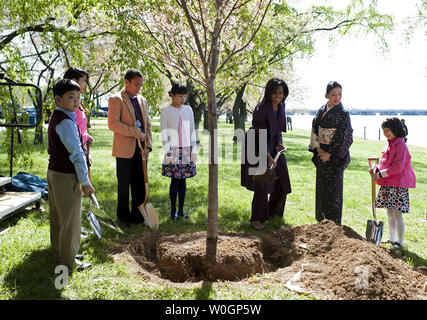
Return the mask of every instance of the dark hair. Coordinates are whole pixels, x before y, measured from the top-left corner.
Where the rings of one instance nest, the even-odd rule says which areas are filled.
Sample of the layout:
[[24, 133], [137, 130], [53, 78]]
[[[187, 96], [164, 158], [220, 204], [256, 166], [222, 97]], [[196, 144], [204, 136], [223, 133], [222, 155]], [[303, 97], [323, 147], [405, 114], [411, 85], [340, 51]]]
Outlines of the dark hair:
[[126, 70], [124, 79], [130, 81], [135, 78], [138, 77], [143, 78], [143, 76], [142, 72], [136, 69], [130, 69]]
[[395, 118], [388, 118], [382, 122], [381, 127], [382, 129], [387, 128], [398, 138], [404, 138], [405, 136], [405, 131], [402, 122], [398, 119], [400, 118], [393, 117]]
[[342, 89], [341, 83], [340, 85], [338, 82], [334, 81], [330, 81], [327, 85], [326, 90], [326, 94], [329, 94], [333, 89], [338, 88]]
[[66, 92], [75, 91], [81, 92], [80, 91], [80, 87], [76, 81], [69, 79], [61, 79], [56, 82], [53, 87], [53, 95], [62, 97]]
[[187, 87], [181, 84], [177, 83], [173, 83], [172, 86], [171, 90], [169, 91], [169, 95], [181, 94], [184, 95], [184, 94], [186, 95], [188, 94], [188, 90]]
[[267, 82], [265, 90], [263, 101], [270, 102], [272, 94], [280, 87], [283, 87], [284, 98], [283, 101], [288, 97], [289, 91], [288, 87], [284, 80], [277, 78], [272, 78]]
[[83, 77], [86, 77], [86, 81], [88, 84], [89, 78], [88, 73], [85, 71], [79, 68], [75, 67], [70, 67], [64, 74], [63, 79], [75, 79], [77, 80]]

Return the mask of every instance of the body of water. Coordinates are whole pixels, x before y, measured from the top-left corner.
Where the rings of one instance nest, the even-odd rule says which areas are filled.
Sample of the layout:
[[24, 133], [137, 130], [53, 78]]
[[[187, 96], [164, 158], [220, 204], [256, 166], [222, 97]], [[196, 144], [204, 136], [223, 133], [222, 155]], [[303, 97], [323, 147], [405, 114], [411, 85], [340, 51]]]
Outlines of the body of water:
[[[422, 133], [427, 126], [427, 116], [402, 116], [394, 115], [396, 116], [376, 115], [351, 115], [351, 121], [354, 132], [353, 131], [354, 136], [364, 138], [371, 140], [378, 140], [386, 142], [386, 139], [382, 133], [381, 124], [386, 118], [394, 117], [403, 118], [408, 128], [407, 145], [414, 145], [423, 147], [427, 147], [427, 142], [426, 135]], [[293, 128], [311, 130], [311, 126], [314, 115], [291, 115]]]

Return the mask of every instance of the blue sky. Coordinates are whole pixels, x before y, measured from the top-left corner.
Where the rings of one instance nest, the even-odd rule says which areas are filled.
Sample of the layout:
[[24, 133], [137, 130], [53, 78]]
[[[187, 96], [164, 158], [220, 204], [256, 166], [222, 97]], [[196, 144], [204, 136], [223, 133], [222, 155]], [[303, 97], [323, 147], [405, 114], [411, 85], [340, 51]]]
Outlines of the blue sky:
[[[378, 8], [381, 13], [391, 14], [395, 19], [395, 30], [386, 36], [390, 51], [383, 53], [379, 49], [374, 36], [340, 38], [333, 44], [329, 43], [327, 36], [316, 35], [316, 52], [311, 59], [298, 61], [295, 66], [295, 71], [298, 81], [298, 86], [304, 90], [303, 101], [290, 93], [288, 107], [303, 107], [309, 109], [316, 109], [325, 103], [324, 93], [327, 83], [331, 80], [335, 80], [343, 84], [343, 103], [346, 108], [369, 109], [427, 109], [427, 39], [424, 28], [419, 27], [414, 33], [410, 41], [406, 41], [405, 34], [406, 25], [402, 23], [403, 19], [416, 16], [417, 12], [416, 4], [422, 0], [378, 0]], [[294, 0], [288, 2], [292, 5], [303, 10], [310, 4], [325, 5], [332, 5], [338, 9], [346, 7], [348, 0]]]

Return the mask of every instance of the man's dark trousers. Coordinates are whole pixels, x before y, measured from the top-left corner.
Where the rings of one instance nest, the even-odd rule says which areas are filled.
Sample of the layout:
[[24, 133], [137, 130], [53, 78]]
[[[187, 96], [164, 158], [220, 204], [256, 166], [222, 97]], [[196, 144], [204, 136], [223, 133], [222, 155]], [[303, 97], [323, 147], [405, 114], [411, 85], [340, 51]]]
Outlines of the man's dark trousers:
[[[126, 158], [116, 158], [116, 169], [118, 184], [118, 193], [117, 216], [120, 221], [127, 223], [142, 223], [144, 220], [138, 208], [145, 200], [145, 187], [143, 173], [141, 153], [139, 147], [136, 145], [135, 151], [133, 157], [128, 159]], [[131, 190], [131, 210], [129, 210], [129, 186]]]

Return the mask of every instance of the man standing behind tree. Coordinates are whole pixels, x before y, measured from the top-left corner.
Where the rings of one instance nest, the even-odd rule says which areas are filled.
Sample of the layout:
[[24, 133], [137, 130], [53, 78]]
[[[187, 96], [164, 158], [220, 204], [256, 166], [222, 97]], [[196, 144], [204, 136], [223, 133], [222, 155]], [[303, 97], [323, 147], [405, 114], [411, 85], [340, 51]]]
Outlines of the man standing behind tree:
[[[144, 202], [145, 196], [145, 188], [141, 155], [137, 140], [140, 139], [145, 150], [144, 159], [148, 158], [149, 153], [152, 149], [152, 141], [151, 124], [148, 117], [148, 110], [146, 98], [138, 94], [142, 86], [143, 81], [143, 77], [140, 71], [133, 69], [126, 70], [124, 82], [125, 86], [123, 90], [112, 97], [110, 97], [108, 103], [109, 107], [108, 112], [108, 128], [114, 132], [113, 148], [112, 154], [116, 159], [116, 170], [118, 182], [118, 193], [117, 216], [120, 221], [127, 224], [132, 223], [136, 224], [145, 222], [138, 208]], [[131, 193], [132, 199], [131, 210], [129, 210], [129, 185], [131, 188]]]

